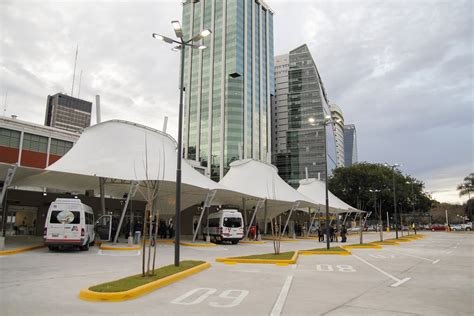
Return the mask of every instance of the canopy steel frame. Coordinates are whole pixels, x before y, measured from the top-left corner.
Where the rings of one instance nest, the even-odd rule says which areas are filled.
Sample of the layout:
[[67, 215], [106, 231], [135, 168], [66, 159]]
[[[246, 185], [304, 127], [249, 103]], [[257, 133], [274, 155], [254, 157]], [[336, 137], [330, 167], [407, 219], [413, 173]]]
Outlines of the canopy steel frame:
[[295, 209], [299, 207], [300, 201], [296, 201], [293, 205], [291, 209], [290, 210], [289, 216], [288, 216], [286, 221], [285, 224], [284, 228], [280, 233], [280, 237], [281, 239], [286, 229], [292, 214]]
[[259, 208], [260, 208], [263, 206], [264, 206], [266, 199], [260, 199], [262, 200], [258, 200], [254, 211], [249, 224], [247, 228], [247, 230], [245, 234], [245, 238], [248, 239], [249, 232], [254, 220], [255, 220], [256, 214]]
[[[202, 208], [201, 207], [201, 212], [196, 229], [193, 235], [193, 240], [191, 241], [195, 242], [199, 229], [201, 226], [202, 218], [207, 208], [208, 209], [209, 208], [216, 194], [216, 190], [211, 190], [207, 195]], [[207, 228], [207, 231], [209, 235], [209, 228]]]
[[138, 188], [139, 184], [138, 182], [134, 182], [132, 181], [131, 185], [130, 183], [129, 193], [128, 193], [126, 201], [124, 205], [119, 223], [113, 242], [113, 243], [117, 243], [121, 228], [130, 199], [134, 197]]

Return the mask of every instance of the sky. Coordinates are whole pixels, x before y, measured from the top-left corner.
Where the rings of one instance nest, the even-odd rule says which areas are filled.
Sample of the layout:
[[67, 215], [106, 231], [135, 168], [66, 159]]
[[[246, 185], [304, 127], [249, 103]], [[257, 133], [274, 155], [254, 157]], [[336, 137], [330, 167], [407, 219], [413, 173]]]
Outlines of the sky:
[[[330, 101], [340, 106], [347, 124], [356, 124], [359, 161], [378, 163], [400, 163], [402, 172], [425, 182], [425, 190], [440, 202], [460, 203], [468, 198], [460, 198], [455, 188], [469, 173], [474, 172], [474, 119], [474, 40], [473, 2], [458, 0], [396, 0], [324, 0], [300, 1], [266, 0], [274, 12], [274, 39], [275, 55], [284, 54], [304, 43], [308, 46], [317, 65]], [[176, 138], [179, 95], [178, 84], [179, 54], [172, 51], [170, 46], [151, 38], [151, 33], [155, 32], [172, 37], [174, 32], [169, 21], [181, 19], [181, 0], [128, 1], [80, 0], [76, 1], [0, 0], [0, 101], [3, 116], [17, 115], [18, 119], [43, 124], [47, 95], [59, 92], [71, 94], [75, 51], [79, 46], [74, 95], [93, 102], [97, 93], [101, 96], [102, 120], [124, 119], [162, 130], [164, 116], [169, 116], [168, 132]]]

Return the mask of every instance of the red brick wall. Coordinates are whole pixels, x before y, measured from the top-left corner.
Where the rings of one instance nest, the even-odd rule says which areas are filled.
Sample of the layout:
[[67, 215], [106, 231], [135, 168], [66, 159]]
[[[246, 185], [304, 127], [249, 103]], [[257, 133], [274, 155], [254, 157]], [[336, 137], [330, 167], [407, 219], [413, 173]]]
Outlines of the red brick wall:
[[17, 163], [19, 151], [18, 149], [0, 146], [0, 162], [7, 163]]
[[50, 154], [49, 159], [49, 165], [53, 164], [55, 162], [61, 158], [63, 156], [54, 155]]
[[40, 168], [45, 168], [46, 166], [46, 161], [47, 155], [46, 153], [42, 153], [24, 150], [22, 150], [21, 165], [24, 166]]

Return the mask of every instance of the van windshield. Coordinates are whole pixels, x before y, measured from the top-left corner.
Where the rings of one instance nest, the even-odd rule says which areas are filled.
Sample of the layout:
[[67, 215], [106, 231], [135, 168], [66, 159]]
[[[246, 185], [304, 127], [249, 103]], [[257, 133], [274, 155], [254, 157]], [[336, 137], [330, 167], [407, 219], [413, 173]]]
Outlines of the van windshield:
[[[61, 224], [61, 221], [58, 219], [58, 215], [65, 211], [55, 210], [57, 211], [52, 211], [50, 219], [50, 223], [53, 224]], [[80, 212], [76, 211], [67, 211], [74, 215], [74, 218], [67, 224], [80, 224]]]
[[223, 226], [226, 227], [234, 228], [241, 227], [241, 218], [235, 217], [225, 217], [223, 220]]

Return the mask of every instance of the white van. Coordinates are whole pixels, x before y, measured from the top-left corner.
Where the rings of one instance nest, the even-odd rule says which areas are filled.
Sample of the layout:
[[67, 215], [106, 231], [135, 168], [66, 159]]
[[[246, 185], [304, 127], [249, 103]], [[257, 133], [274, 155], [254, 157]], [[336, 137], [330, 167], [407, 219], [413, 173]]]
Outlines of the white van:
[[61, 247], [65, 247], [78, 246], [82, 250], [88, 251], [90, 245], [94, 244], [95, 235], [94, 230], [94, 215], [91, 207], [84, 204], [78, 199], [73, 199], [57, 198], [50, 206], [46, 219], [44, 230], [44, 241], [50, 250], [55, 250]]
[[[223, 209], [215, 213], [209, 214], [209, 234], [213, 242], [218, 242], [229, 241], [233, 244], [237, 244], [244, 236], [243, 225], [243, 221], [242, 214], [238, 210], [232, 209]], [[204, 229], [204, 234], [207, 234], [207, 228]]]

